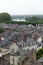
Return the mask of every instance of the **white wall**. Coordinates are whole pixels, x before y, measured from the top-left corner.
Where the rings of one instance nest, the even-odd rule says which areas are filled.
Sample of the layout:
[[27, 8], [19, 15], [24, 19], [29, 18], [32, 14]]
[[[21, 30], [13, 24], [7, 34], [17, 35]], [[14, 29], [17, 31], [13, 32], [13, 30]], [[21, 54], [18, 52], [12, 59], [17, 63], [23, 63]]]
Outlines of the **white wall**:
[[[18, 65], [19, 60], [18, 62], [19, 58], [19, 56], [10, 56], [10, 65], [14, 64], [12, 65]], [[13, 60], [14, 60], [14, 61], [13, 62]]]
[[10, 46], [10, 50], [11, 52], [13, 48], [14, 52], [18, 52], [16, 51], [19, 50], [18, 45], [17, 47], [16, 43], [15, 43]]

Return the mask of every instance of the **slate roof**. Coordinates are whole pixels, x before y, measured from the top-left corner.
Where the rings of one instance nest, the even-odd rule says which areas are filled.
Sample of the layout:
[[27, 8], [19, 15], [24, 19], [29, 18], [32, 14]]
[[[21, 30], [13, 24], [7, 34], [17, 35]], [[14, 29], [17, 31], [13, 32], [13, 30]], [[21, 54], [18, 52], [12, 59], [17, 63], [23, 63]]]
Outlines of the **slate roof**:
[[11, 46], [14, 42], [15, 41], [10, 41], [7, 39], [3, 40], [1, 40], [0, 43], [1, 47], [4, 48], [10, 48], [10, 44]]

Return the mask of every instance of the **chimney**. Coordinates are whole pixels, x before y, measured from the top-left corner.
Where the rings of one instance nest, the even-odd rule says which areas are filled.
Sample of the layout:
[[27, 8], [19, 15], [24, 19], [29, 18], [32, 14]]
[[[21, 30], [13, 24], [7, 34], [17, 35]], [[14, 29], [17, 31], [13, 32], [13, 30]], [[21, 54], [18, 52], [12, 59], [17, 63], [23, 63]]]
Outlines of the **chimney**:
[[17, 40], [15, 40], [14, 41], [17, 45]]
[[14, 41], [17, 45], [17, 42], [20, 41], [16, 38], [15, 37]]
[[27, 40], [27, 35], [25, 31], [24, 33], [24, 42], [28, 41]]
[[31, 51], [30, 49], [30, 58], [31, 62], [35, 62], [36, 60], [36, 52], [33, 48]]

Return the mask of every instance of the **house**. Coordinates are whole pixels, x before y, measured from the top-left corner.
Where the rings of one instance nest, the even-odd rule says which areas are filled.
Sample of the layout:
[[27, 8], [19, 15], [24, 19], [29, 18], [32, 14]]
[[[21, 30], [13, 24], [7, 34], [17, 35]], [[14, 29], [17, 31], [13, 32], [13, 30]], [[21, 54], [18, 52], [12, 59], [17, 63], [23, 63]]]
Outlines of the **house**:
[[15, 54], [15, 52], [12, 53], [11, 51], [10, 56], [10, 65], [13, 65], [11, 64], [15, 65], [19, 65], [19, 61], [20, 53], [18, 50]]
[[21, 50], [21, 54], [19, 59], [20, 65], [31, 65], [36, 61], [36, 57], [35, 52], [34, 50]]
[[11, 51], [10, 56], [10, 65], [14, 64], [12, 65], [18, 65], [18, 60], [20, 56], [20, 50], [16, 44], [15, 42], [14, 44], [10, 45], [10, 53]]
[[10, 63], [10, 62], [9, 59], [10, 61], [9, 54], [10, 53], [9, 49], [0, 48], [0, 65], [9, 65]]

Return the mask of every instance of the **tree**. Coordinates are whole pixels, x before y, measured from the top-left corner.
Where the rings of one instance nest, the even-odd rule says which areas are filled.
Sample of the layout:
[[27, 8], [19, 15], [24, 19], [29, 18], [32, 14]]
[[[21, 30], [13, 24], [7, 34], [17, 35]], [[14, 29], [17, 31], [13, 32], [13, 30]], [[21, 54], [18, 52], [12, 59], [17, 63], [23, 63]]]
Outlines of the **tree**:
[[30, 18], [30, 21], [37, 21], [39, 18], [35, 16], [34, 16]]
[[43, 53], [43, 48], [39, 50], [36, 54], [36, 59], [40, 59], [38, 58], [42, 57]]
[[4, 28], [0, 28], [0, 33], [4, 32], [6, 30]]
[[11, 21], [11, 17], [10, 14], [6, 13], [0, 13], [0, 22], [3, 23]]

